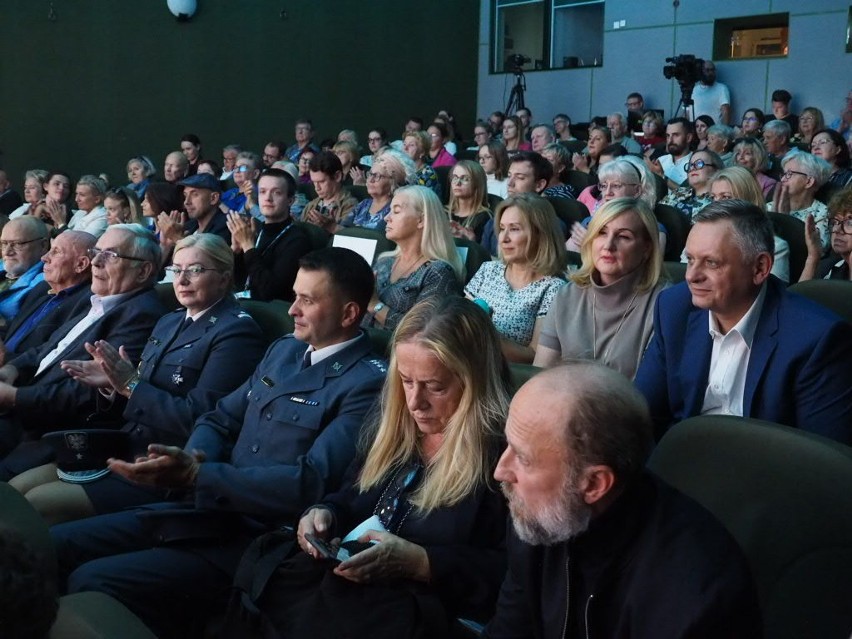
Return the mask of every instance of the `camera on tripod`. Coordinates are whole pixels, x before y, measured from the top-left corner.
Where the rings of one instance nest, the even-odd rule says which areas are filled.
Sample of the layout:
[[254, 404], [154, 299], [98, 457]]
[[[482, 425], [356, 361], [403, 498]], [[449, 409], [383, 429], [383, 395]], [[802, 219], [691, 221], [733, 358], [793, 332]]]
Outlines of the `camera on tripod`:
[[704, 75], [704, 60], [691, 54], [682, 54], [674, 57], [666, 58], [667, 65], [663, 66], [663, 74], [666, 79], [675, 79], [680, 86], [682, 95], [681, 102], [684, 106], [688, 106], [692, 104], [692, 94], [695, 84], [703, 79]]
[[517, 74], [522, 72], [522, 65], [532, 62], [531, 58], [525, 56], [521, 54], [513, 54], [507, 58], [506, 63], [506, 67], [511, 69], [515, 73]]
[[679, 84], [695, 84], [703, 78], [703, 72], [704, 60], [696, 57], [691, 54], [683, 54], [674, 57], [666, 58], [667, 65], [663, 67], [663, 73], [666, 79], [673, 79], [677, 80]]

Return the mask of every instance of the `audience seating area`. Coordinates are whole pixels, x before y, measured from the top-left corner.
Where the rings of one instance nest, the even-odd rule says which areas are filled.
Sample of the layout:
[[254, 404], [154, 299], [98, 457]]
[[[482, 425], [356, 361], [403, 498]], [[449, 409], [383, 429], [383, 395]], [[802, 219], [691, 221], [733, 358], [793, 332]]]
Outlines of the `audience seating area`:
[[673, 427], [659, 443], [648, 465], [654, 472], [710, 510], [731, 531], [750, 561], [762, 608], [767, 639], [799, 639], [803, 637], [847, 638], [852, 628], [852, 607], [848, 604], [852, 587], [852, 492], [852, 450], [846, 446], [805, 432], [757, 420], [725, 416], [704, 416], [688, 419]]

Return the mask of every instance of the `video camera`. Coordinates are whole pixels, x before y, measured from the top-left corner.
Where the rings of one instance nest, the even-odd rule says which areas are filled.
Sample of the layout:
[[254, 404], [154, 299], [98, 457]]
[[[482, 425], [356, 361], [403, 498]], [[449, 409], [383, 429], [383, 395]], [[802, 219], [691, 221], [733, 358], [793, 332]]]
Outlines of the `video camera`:
[[525, 56], [521, 54], [513, 54], [507, 58], [506, 63], [506, 67], [512, 70], [516, 74], [522, 73], [522, 67], [523, 65], [532, 61], [531, 58]]
[[695, 84], [703, 79], [704, 75], [704, 65], [705, 61], [691, 54], [683, 54], [674, 57], [666, 58], [667, 65], [663, 66], [663, 74], [666, 79], [675, 79], [680, 86], [682, 94], [682, 101], [685, 106], [692, 105], [692, 92]]

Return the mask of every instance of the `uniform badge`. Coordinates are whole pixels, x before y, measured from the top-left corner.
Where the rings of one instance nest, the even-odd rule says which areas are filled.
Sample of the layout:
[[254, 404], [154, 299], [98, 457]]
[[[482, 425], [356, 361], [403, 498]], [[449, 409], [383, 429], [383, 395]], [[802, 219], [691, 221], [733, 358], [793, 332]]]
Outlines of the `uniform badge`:
[[339, 373], [341, 369], [342, 371], [343, 366], [338, 362], [336, 362], [330, 367], [337, 373]]
[[178, 385], [183, 384], [184, 380], [181, 374], [180, 370], [179, 370], [172, 374], [172, 375], [171, 379], [173, 383], [173, 384]]
[[88, 433], [79, 432], [65, 433], [66, 446], [76, 453], [76, 457], [78, 460], [82, 460], [83, 456], [82, 452], [88, 449]]
[[216, 316], [212, 316], [208, 319], [211, 324], [215, 324], [217, 322], [218, 318]]

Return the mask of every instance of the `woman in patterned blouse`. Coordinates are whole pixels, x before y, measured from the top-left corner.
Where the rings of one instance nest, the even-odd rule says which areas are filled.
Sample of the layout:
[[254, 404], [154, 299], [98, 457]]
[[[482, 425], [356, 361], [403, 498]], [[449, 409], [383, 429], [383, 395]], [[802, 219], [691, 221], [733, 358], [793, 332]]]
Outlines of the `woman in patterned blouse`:
[[537, 195], [525, 194], [509, 197], [498, 205], [495, 214], [495, 228], [499, 229], [498, 242], [499, 261], [485, 262], [464, 289], [466, 295], [491, 312], [493, 322], [501, 338], [504, 355], [510, 362], [533, 363], [541, 321], [547, 313], [557, 292], [565, 283], [562, 277], [566, 262], [563, 237], [552, 204]]

